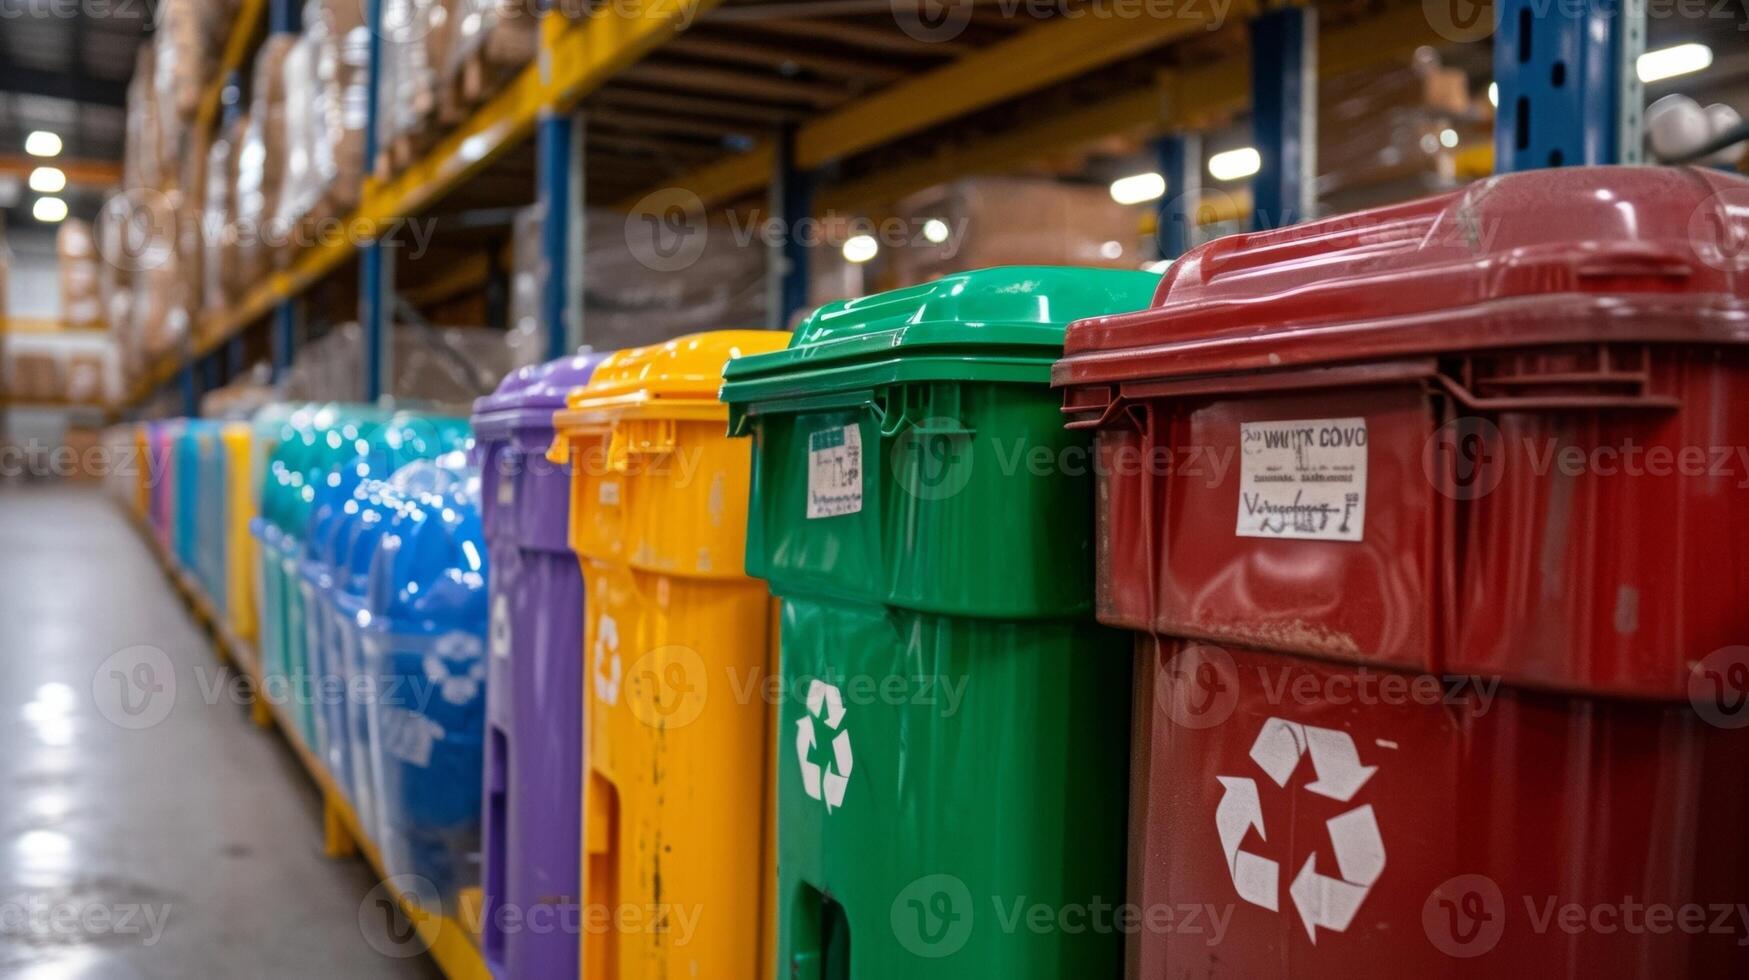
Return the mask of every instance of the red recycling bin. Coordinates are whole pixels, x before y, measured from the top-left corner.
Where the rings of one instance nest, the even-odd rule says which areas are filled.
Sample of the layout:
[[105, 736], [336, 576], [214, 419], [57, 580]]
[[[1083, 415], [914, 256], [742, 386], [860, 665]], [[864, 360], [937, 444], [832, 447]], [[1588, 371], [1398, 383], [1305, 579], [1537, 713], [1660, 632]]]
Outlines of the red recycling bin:
[[1099, 619], [1139, 631], [1131, 839], [1131, 977], [1422, 975], [1743, 976], [1749, 965], [1749, 465], [1749, 181], [1704, 169], [1597, 167], [1504, 175], [1437, 198], [1207, 243], [1173, 264], [1148, 311], [1074, 323], [1054, 376], [1071, 426], [1097, 430]]

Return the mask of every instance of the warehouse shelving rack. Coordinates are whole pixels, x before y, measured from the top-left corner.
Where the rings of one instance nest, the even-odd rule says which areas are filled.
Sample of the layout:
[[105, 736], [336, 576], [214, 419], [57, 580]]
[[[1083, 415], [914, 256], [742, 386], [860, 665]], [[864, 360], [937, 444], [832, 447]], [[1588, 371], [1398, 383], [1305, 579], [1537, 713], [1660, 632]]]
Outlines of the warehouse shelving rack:
[[[584, 188], [624, 211], [661, 186], [684, 188], [711, 209], [762, 207], [771, 218], [877, 208], [930, 185], [1040, 157], [1108, 135], [1134, 134], [1160, 138], [1161, 161], [1171, 170], [1170, 146], [1255, 105], [1254, 130], [1266, 162], [1316, 139], [1315, 122], [1300, 112], [1318, 78], [1402, 57], [1418, 46], [1452, 39], [1435, 28], [1422, 2], [1394, 2], [1325, 14], [1321, 37], [1306, 6], [1264, 7], [1244, 0], [1226, 13], [1240, 28], [1216, 30], [1215, 5], [1186, 3], [1174, 18], [1064, 17], [1017, 29], [991, 28], [977, 12], [970, 33], [952, 42], [920, 41], [900, 30], [887, 3], [887, 31], [824, 20], [763, 25], [770, 52], [723, 33], [759, 11], [754, 0], [624, 0], [579, 21], [551, 11], [541, 17], [538, 56], [498, 93], [405, 170], [386, 181], [368, 175], [348, 227], [372, 229], [363, 239], [314, 244], [226, 309], [202, 311], [185, 349], [150, 365], [119, 408], [130, 409], [179, 377], [190, 401], [198, 392], [201, 364], [257, 324], [270, 320], [274, 364], [282, 372], [291, 364], [302, 295], [352, 260], [360, 269], [360, 322], [366, 332], [367, 401], [382, 393], [395, 272], [381, 240], [396, 219], [418, 215], [476, 179], [512, 150], [535, 139], [536, 189], [547, 224], [543, 308], [549, 348], [554, 354], [583, 344], [579, 256]], [[628, 179], [618, 166], [584, 173], [586, 156], [637, 139], [622, 132], [601, 135], [588, 121], [594, 115], [667, 125], [747, 123], [768, 134], [745, 145], [705, 152], [695, 165], [613, 189]], [[1310, 182], [1303, 165], [1268, 182], [1268, 200], [1220, 194], [1212, 208], [1192, 195], [1168, 195], [1159, 223], [1164, 255], [1176, 254], [1169, 229], [1249, 212], [1280, 220], [1283, 194], [1298, 200]], [[197, 133], [210, 133], [228, 74], [241, 70], [265, 33], [296, 25], [289, 0], [246, 0], [195, 124]], [[756, 86], [686, 61], [693, 57], [816, 65], [853, 77], [857, 91], [838, 95], [817, 85], [774, 81]], [[786, 241], [772, 264], [772, 326], [787, 324], [804, 297], [808, 255], [798, 243]], [[1124, 63], [1162, 48], [1232, 36], [1239, 40], [1136, 80]], [[891, 63], [824, 56], [805, 43], [811, 31], [889, 51]], [[619, 91], [620, 81], [692, 86], [692, 94]], [[1004, 118], [997, 110], [1025, 96], [1040, 96]], [[1181, 167], [1173, 185], [1189, 187], [1195, 176]], [[1080, 83], [1103, 72], [1110, 81], [1090, 88]]]

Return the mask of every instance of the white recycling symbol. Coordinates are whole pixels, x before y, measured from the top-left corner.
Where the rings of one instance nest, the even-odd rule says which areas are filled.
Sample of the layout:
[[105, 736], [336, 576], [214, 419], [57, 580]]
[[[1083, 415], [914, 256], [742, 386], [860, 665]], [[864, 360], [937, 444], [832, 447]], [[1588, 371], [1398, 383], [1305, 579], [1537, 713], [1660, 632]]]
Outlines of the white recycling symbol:
[[[809, 797], [824, 802], [828, 814], [842, 805], [854, 762], [849, 731], [841, 727], [846, 712], [840, 688], [816, 678], [810, 684], [806, 698], [807, 714], [798, 720], [795, 746], [805, 791]], [[833, 760], [829, 769], [810, 760], [817, 743], [814, 718], [820, 718], [835, 734], [832, 738]]]
[[[1323, 875], [1316, 870], [1316, 852], [1308, 856], [1288, 890], [1311, 941], [1317, 943], [1316, 929], [1345, 932], [1386, 865], [1386, 855], [1373, 809], [1368, 803], [1328, 819], [1326, 826], [1341, 877]], [[1285, 787], [1303, 755], [1310, 753], [1317, 779], [1305, 786], [1305, 790], [1346, 804], [1377, 770], [1377, 766], [1362, 766], [1353, 740], [1346, 732], [1304, 725], [1274, 717], [1266, 719], [1249, 755], [1279, 787]], [[1249, 777], [1216, 776], [1225, 790], [1216, 812], [1217, 828], [1234, 885], [1242, 899], [1272, 911], [1279, 911], [1279, 865], [1274, 861], [1240, 849], [1250, 827], [1267, 840], [1257, 784]]]
[[596, 639], [593, 650], [593, 678], [595, 691], [599, 699], [610, 706], [617, 704], [620, 692], [623, 670], [619, 649], [620, 644], [616, 620], [604, 613], [600, 618]]

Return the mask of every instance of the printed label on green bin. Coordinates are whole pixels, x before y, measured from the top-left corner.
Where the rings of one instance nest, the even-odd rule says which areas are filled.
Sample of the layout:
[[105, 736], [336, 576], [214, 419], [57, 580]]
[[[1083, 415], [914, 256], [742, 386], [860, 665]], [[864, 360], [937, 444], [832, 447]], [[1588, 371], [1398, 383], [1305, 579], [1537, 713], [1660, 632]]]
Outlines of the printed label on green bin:
[[1241, 423], [1241, 468], [1236, 535], [1241, 536], [1359, 542], [1363, 538], [1367, 471], [1367, 427], [1365, 418], [1328, 419]]
[[862, 509], [862, 452], [859, 426], [851, 424], [815, 432], [809, 436], [808, 497], [807, 519], [831, 517], [857, 513]]

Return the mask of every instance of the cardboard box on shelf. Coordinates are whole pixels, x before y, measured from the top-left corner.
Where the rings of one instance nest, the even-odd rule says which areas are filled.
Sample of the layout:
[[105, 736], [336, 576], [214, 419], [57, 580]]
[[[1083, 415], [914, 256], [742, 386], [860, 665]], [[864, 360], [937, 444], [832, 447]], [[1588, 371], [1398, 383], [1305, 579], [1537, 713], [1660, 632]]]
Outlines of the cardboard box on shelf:
[[105, 325], [103, 300], [100, 289], [99, 254], [91, 225], [83, 220], [69, 218], [62, 221], [56, 233], [56, 249], [62, 322], [68, 326], [79, 328], [99, 328]]
[[201, 307], [208, 312], [228, 309], [235, 301], [236, 295], [233, 290], [237, 282], [236, 189], [239, 158], [247, 117], [239, 117], [214, 140], [208, 155], [207, 178], [201, 216], [201, 237], [203, 252], [201, 294]]
[[236, 280], [229, 284], [228, 293], [241, 296], [267, 278], [273, 267], [272, 249], [288, 237], [275, 226], [287, 165], [285, 71], [286, 59], [297, 42], [297, 35], [271, 34], [257, 52], [253, 74], [252, 98], [238, 153], [234, 204], [236, 216], [233, 231], [237, 241]]
[[[903, 240], [882, 243], [891, 253], [898, 286], [925, 282], [956, 271], [1005, 265], [1067, 265], [1136, 269], [1150, 258], [1139, 238], [1139, 209], [1114, 203], [1106, 187], [1070, 184], [1042, 178], [988, 177], [963, 179], [923, 191], [900, 202], [895, 212], [903, 221]], [[930, 220], [943, 221], [949, 234], [944, 242], [930, 243], [922, 234]]]
[[313, 46], [315, 71], [318, 87], [311, 131], [313, 168], [322, 187], [316, 209], [323, 216], [344, 217], [357, 207], [362, 189], [364, 170], [363, 152], [368, 103], [370, 31], [363, 21], [363, 5], [353, 0], [313, 0], [306, 9], [306, 32]]

